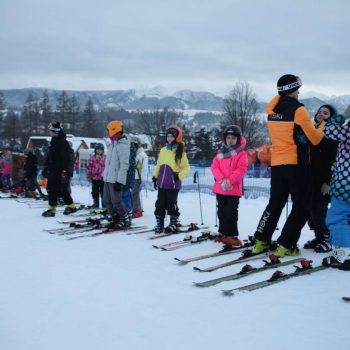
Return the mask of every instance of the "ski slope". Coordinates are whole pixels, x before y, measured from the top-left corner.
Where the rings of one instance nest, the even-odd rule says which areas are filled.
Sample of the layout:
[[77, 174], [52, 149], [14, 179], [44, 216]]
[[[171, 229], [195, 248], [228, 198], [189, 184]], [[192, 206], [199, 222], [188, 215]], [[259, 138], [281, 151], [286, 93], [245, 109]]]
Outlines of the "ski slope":
[[[237, 257], [239, 253], [200, 261], [182, 266], [175, 261], [174, 257], [185, 258], [220, 250], [220, 243], [207, 242], [168, 252], [154, 249], [151, 244], [172, 242], [185, 235], [169, 237], [154, 241], [148, 239], [151, 234], [129, 235], [124, 232], [69, 241], [65, 236], [50, 234], [42, 229], [64, 226], [56, 222], [64, 217], [60, 212], [53, 218], [41, 218], [41, 212], [46, 208], [30, 207], [13, 199], [0, 199], [1, 224], [0, 243], [0, 350], [191, 350], [195, 349], [248, 350], [276, 348], [280, 350], [345, 349], [349, 346], [350, 337], [348, 327], [350, 316], [350, 305], [340, 298], [350, 294], [350, 273], [331, 269], [279, 283], [270, 287], [229, 297], [224, 297], [220, 291], [267, 279], [275, 270], [264, 271], [235, 281], [230, 281], [206, 288], [194, 287], [194, 283], [238, 272], [243, 264], [235, 265], [209, 273], [194, 272], [193, 266], [206, 267], [224, 262]], [[239, 227], [242, 239], [253, 233], [267, 202], [267, 198], [241, 199], [239, 211]], [[179, 200], [182, 223], [201, 222], [197, 193], [180, 193]], [[156, 193], [148, 191], [142, 195], [145, 217], [133, 220], [138, 225], [154, 226], [153, 212]], [[202, 194], [204, 222], [215, 230], [215, 196]], [[91, 205], [90, 189], [76, 186], [72, 188], [74, 200]], [[325, 255], [302, 250], [302, 256], [313, 259], [316, 266]], [[313, 235], [306, 226], [300, 241], [301, 245]], [[295, 269], [290, 265], [279, 269], [289, 273]], [[254, 266], [262, 265], [261, 260], [250, 262]], [[280, 229], [285, 219], [284, 211], [279, 225]]]

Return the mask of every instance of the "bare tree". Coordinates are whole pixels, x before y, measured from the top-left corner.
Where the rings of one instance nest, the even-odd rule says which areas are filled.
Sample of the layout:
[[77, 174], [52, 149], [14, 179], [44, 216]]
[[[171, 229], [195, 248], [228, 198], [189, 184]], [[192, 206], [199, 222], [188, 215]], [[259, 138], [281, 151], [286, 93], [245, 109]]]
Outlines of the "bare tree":
[[238, 125], [242, 130], [243, 135], [247, 138], [247, 142], [249, 146], [260, 146], [261, 144], [266, 142], [267, 134], [266, 122], [264, 121], [259, 113], [259, 106], [256, 96], [248, 82], [237, 82], [234, 87], [230, 92], [228, 96], [224, 98], [224, 117], [221, 126], [223, 128], [230, 124]]
[[158, 152], [162, 145], [162, 138], [165, 134], [166, 128], [170, 125], [178, 123], [182, 117], [182, 114], [176, 112], [168, 109], [169, 108], [164, 108], [161, 110], [158, 108], [153, 109], [155, 110], [142, 112], [140, 116], [138, 121], [135, 126], [135, 131], [145, 134], [150, 136], [152, 144], [153, 151]]

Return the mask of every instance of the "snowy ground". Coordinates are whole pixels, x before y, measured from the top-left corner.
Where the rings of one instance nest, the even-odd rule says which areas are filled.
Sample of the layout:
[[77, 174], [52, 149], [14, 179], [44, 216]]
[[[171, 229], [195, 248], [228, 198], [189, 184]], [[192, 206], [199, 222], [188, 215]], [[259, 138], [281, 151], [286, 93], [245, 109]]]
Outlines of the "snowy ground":
[[[220, 291], [267, 278], [272, 274], [273, 269], [238, 280], [200, 289], [192, 285], [192, 281], [202, 281], [237, 272], [242, 267], [237, 265], [209, 273], [200, 273], [192, 270], [193, 266], [207, 267], [231, 259], [231, 255], [180, 266], [173, 260], [175, 256], [184, 258], [218, 250], [220, 244], [209, 242], [170, 252], [159, 251], [153, 248], [147, 234], [139, 235], [115, 234], [69, 241], [63, 236], [49, 234], [42, 229], [60, 226], [56, 221], [64, 216], [60, 213], [54, 218], [43, 218], [39, 215], [45, 208], [29, 208], [27, 204], [12, 200], [0, 200], [1, 223], [0, 246], [0, 350], [7, 350], [183, 350], [202, 349], [243, 350], [276, 348], [280, 350], [325, 349], [348, 349], [350, 338], [348, 327], [350, 319], [350, 305], [341, 300], [342, 295], [350, 295], [350, 273], [336, 270], [327, 270], [305, 277], [299, 277], [264, 289], [225, 298]], [[253, 233], [267, 200], [267, 198], [241, 200], [239, 225], [242, 239]], [[179, 202], [183, 223], [201, 220], [197, 193], [180, 194]], [[136, 224], [153, 226], [154, 192], [148, 192], [148, 198], [143, 194], [145, 217], [135, 220]], [[202, 195], [205, 225], [215, 226], [215, 198], [209, 195]], [[91, 202], [88, 188], [73, 187], [74, 198], [87, 205]], [[302, 250], [302, 255], [314, 259], [316, 265], [323, 256]], [[313, 235], [306, 227], [302, 234], [301, 245]], [[178, 238], [168, 237], [157, 242], [166, 243]], [[292, 265], [280, 269], [287, 272], [293, 270]], [[260, 262], [252, 262], [256, 267]], [[281, 219], [285, 221], [285, 212]]]

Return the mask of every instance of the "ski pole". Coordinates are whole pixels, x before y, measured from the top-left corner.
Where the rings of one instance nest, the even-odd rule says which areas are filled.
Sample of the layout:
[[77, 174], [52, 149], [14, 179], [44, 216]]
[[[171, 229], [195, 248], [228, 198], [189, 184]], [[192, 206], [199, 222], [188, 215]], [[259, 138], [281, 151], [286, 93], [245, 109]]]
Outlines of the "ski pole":
[[193, 183], [197, 183], [197, 187], [199, 196], [200, 209], [201, 219], [201, 225], [203, 225], [203, 221], [202, 208], [201, 199], [200, 190], [200, 186], [198, 170], [196, 170], [194, 174]]

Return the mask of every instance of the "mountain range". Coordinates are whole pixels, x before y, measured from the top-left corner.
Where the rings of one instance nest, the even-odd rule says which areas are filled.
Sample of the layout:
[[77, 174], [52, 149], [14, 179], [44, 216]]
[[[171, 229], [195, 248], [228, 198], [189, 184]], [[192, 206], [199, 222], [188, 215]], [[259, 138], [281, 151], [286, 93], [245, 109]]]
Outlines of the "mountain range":
[[[75, 96], [82, 108], [85, 104], [88, 98], [91, 97], [96, 110], [103, 111], [123, 109], [128, 110], [147, 110], [167, 107], [171, 109], [179, 110], [185, 113], [193, 114], [197, 111], [222, 112], [223, 102], [224, 98], [216, 95], [210, 92], [201, 92], [189, 90], [181, 90], [168, 95], [162, 87], [155, 87], [154, 89], [146, 90], [135, 90], [131, 89], [127, 90], [103, 91], [72, 91], [66, 90], [68, 97]], [[23, 89], [13, 89], [1, 90], [6, 98], [7, 106], [19, 111], [24, 104], [29, 94], [31, 94], [39, 99], [43, 97], [44, 88], [25, 88]], [[350, 95], [343, 96], [334, 96], [330, 97], [322, 96], [322, 98], [312, 97], [300, 100], [307, 107], [311, 114], [315, 113], [319, 106], [326, 103], [334, 105], [341, 114], [350, 104]], [[51, 105], [55, 105], [58, 98], [62, 90], [46, 89], [48, 93]], [[259, 101], [260, 112], [263, 112], [267, 102]]]

